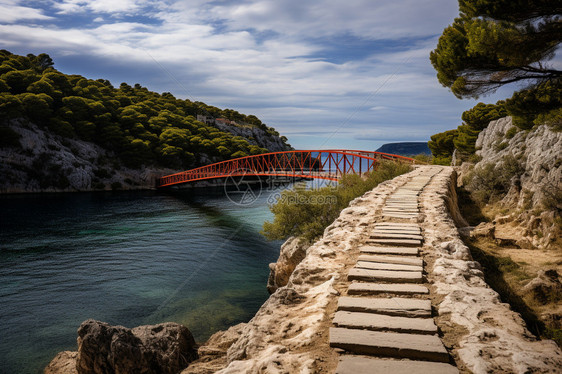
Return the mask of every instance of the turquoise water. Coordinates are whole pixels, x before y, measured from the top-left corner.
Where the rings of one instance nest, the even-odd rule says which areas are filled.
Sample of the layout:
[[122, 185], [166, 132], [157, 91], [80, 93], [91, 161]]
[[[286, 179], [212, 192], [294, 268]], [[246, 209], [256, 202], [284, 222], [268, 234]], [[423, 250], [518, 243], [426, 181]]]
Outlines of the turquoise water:
[[76, 331], [82, 321], [91, 318], [128, 327], [170, 321], [183, 323], [191, 330], [197, 341], [203, 341], [216, 331], [250, 319], [267, 298], [266, 284], [269, 271], [267, 264], [277, 259], [281, 242], [268, 242], [259, 233], [263, 222], [272, 218], [266, 203], [268, 195], [264, 193], [254, 204], [242, 206], [231, 203], [221, 191], [191, 192], [178, 194], [161, 194], [154, 192], [108, 193], [90, 193], [0, 197], [0, 373], [15, 374], [39, 373], [55, 354], [62, 350], [76, 350]]

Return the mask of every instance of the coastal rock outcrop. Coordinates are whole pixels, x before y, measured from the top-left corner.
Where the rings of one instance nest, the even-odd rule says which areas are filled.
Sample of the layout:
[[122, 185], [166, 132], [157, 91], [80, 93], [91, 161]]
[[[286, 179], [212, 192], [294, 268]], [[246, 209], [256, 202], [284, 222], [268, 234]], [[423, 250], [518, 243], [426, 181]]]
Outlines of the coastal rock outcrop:
[[[380, 184], [373, 190], [354, 200], [325, 231], [322, 238], [307, 248], [296, 249], [294, 241], [289, 239], [280, 258], [280, 268], [287, 269], [286, 263], [290, 263], [304, 255], [289, 275], [286, 285], [277, 288], [252, 319], [235, 332], [240, 336], [235, 340], [218, 338], [224, 343], [223, 347], [229, 346], [224, 354], [224, 348], [217, 349], [214, 337], [200, 348], [201, 358], [190, 365], [182, 374], [235, 373], [329, 373], [335, 370], [337, 363], [337, 355], [329, 345], [328, 332], [333, 314], [337, 306], [337, 297], [347, 286], [347, 271], [354, 265], [358, 250], [357, 244], [368, 236], [369, 227], [388, 194], [404, 183], [411, 176], [404, 175]], [[236, 337], [233, 332], [229, 337]]]
[[306, 255], [306, 249], [309, 247], [298, 238], [291, 237], [281, 246], [279, 258], [278, 258], [277, 262], [269, 264], [270, 274], [268, 279], [267, 288], [270, 294], [274, 293], [279, 288], [285, 286], [288, 282], [290, 276], [293, 272], [296, 266], [303, 260]]
[[20, 135], [21, 148], [0, 148], [0, 193], [84, 191], [99, 190], [122, 189], [130, 190], [154, 188], [156, 178], [162, 175], [176, 172], [172, 169], [145, 167], [137, 170], [124, 167], [115, 168], [114, 163], [110, 160], [115, 159], [114, 155], [93, 143], [75, 139], [65, 138], [52, 134], [25, 120], [12, 120], [10, 127]]
[[141, 373], [153, 373], [176, 374], [197, 357], [196, 344], [190, 332], [185, 326], [175, 323], [166, 323], [141, 326], [130, 329], [120, 326], [112, 326], [106, 323], [93, 320], [87, 320], [78, 328], [78, 355], [76, 365], [78, 374]]
[[77, 374], [76, 363], [78, 352], [72, 351], [63, 351], [58, 353], [44, 370], [44, 374]]
[[120, 326], [112, 326], [106, 323], [89, 319], [82, 323], [78, 330], [78, 352], [60, 352], [45, 369], [45, 374], [123, 374], [127, 373], [158, 374], [175, 374], [187, 367], [190, 362], [198, 358], [196, 343], [190, 332], [185, 326], [175, 323], [166, 323], [141, 326], [130, 329]]

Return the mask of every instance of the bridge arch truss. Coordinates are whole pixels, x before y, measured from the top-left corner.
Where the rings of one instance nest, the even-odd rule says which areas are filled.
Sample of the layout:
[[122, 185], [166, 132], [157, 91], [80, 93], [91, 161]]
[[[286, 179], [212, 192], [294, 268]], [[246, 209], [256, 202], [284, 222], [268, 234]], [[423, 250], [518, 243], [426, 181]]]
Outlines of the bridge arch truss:
[[337, 150], [301, 150], [267, 153], [239, 158], [216, 163], [177, 173], [161, 177], [157, 181], [158, 188], [211, 179], [244, 176], [290, 177], [320, 179], [338, 181], [344, 174], [362, 174], [376, 170], [378, 163], [382, 160], [389, 160], [414, 164], [416, 160], [407, 157], [378, 152], [335, 149]]

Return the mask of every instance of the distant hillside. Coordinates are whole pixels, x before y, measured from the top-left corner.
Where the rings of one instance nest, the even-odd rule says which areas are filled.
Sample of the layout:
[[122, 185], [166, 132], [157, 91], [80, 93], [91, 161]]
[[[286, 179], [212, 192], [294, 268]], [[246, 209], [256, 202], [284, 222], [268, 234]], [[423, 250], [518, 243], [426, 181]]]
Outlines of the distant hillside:
[[231, 109], [220, 109], [203, 103], [175, 98], [171, 93], [155, 93], [138, 84], [131, 86], [122, 82], [118, 88], [105, 79], [92, 80], [78, 75], [67, 75], [53, 68], [54, 63], [47, 54], [20, 56], [0, 49], [0, 170], [3, 176], [0, 180], [0, 192], [61, 191], [136, 188], [145, 188], [151, 185], [154, 176], [164, 172], [177, 171], [224, 160], [273, 151], [291, 150], [287, 139], [253, 115], [245, 115]]
[[383, 145], [375, 151], [381, 152], [400, 155], [405, 156], [410, 156], [414, 155], [423, 154], [431, 155], [431, 152], [428, 146], [427, 142], [400, 142], [396, 143], [388, 143]]

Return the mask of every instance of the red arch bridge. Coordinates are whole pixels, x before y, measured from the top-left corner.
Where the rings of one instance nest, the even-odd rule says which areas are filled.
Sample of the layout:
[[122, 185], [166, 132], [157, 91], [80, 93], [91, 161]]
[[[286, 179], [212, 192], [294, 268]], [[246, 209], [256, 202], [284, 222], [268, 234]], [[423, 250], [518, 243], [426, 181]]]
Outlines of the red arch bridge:
[[177, 173], [161, 177], [157, 181], [157, 187], [165, 187], [198, 181], [222, 178], [245, 176], [289, 177], [319, 179], [338, 181], [344, 174], [361, 174], [376, 170], [378, 164], [382, 159], [415, 164], [416, 160], [407, 157], [379, 152], [352, 150], [297, 150], [291, 151], [268, 153], [234, 159], [216, 163]]

